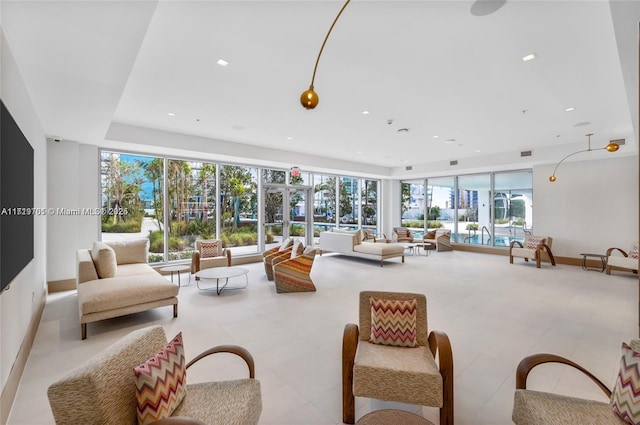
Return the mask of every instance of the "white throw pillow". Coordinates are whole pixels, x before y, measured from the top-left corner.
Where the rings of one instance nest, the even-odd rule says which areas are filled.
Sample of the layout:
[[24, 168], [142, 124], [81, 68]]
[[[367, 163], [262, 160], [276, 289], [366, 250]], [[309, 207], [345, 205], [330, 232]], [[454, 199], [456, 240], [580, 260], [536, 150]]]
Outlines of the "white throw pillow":
[[100, 242], [94, 242], [91, 251], [91, 256], [95, 266], [99, 278], [107, 278], [114, 277], [117, 269], [116, 255], [114, 250], [109, 246]]
[[283, 251], [287, 249], [291, 244], [292, 243], [292, 239], [289, 237], [282, 242], [278, 250], [279, 251]]

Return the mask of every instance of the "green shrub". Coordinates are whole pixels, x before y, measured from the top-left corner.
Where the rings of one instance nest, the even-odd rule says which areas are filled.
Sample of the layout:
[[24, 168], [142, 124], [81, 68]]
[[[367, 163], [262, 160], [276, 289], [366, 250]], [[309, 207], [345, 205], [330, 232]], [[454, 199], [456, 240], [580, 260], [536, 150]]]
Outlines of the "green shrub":
[[274, 234], [272, 232], [268, 232], [266, 233], [265, 242], [268, 244], [273, 243], [274, 239]]
[[478, 224], [476, 223], [470, 223], [466, 225], [466, 230], [473, 230], [475, 231], [479, 229]]
[[437, 221], [433, 220], [435, 221], [428, 221], [427, 225], [429, 229], [440, 228], [444, 227], [443, 226], [441, 222]]
[[141, 232], [141, 220], [137, 221], [129, 221], [118, 223], [102, 223], [102, 232], [107, 233], [137, 233]]
[[[162, 253], [164, 249], [164, 235], [162, 231], [158, 230], [150, 233], [150, 246], [149, 251], [155, 253]], [[187, 245], [187, 241], [184, 240], [177, 236], [169, 236], [169, 251], [183, 251]]]

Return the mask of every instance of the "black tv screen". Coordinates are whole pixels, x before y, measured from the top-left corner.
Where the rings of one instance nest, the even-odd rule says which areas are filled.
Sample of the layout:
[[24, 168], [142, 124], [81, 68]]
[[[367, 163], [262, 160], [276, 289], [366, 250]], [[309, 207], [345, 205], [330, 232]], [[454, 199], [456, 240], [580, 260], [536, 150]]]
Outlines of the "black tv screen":
[[0, 292], [4, 290], [16, 276], [34, 257], [34, 150], [6, 107], [0, 99], [1, 106], [0, 119], [0, 284]]

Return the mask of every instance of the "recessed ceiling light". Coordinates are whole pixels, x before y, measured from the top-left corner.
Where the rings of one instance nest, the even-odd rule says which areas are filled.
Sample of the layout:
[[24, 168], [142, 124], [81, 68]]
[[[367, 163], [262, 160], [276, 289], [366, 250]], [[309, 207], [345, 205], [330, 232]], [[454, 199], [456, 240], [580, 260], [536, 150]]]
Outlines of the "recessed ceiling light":
[[229, 62], [223, 59], [218, 59], [217, 64], [221, 66], [226, 67], [229, 63]]
[[575, 110], [575, 107], [567, 107], [569, 108], [565, 108], [565, 112], [570, 112]]
[[175, 113], [169, 112], [168, 115], [171, 116], [175, 116]]
[[525, 56], [524, 56], [521, 58], [524, 62], [532, 60], [536, 58], [536, 55], [534, 54], [529, 54]]
[[362, 154], [362, 151], [357, 151], [357, 154]]
[[475, 152], [478, 153], [482, 151], [480, 149], [476, 149]]
[[434, 135], [433, 138], [436, 139], [440, 137], [438, 135]]
[[363, 110], [365, 111], [362, 111], [363, 116], [364, 115], [368, 115], [370, 112], [367, 110]]
[[293, 137], [287, 137], [287, 140], [293, 140]]
[[445, 139], [445, 144], [451, 144], [457, 140], [455, 139], [447, 139], [446, 141]]

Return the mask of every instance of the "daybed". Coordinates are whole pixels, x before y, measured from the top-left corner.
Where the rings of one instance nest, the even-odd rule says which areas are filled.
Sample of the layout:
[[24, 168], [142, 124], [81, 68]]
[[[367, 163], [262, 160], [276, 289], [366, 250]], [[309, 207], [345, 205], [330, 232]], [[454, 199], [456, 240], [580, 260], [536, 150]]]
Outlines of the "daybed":
[[162, 306], [173, 305], [173, 316], [177, 317], [178, 292], [179, 287], [160, 275], [147, 264], [148, 238], [108, 243], [94, 242], [92, 249], [81, 249], [77, 251], [77, 293], [82, 339], [86, 339], [86, 324], [92, 322], [139, 312]]
[[361, 231], [351, 231], [335, 229], [334, 230], [320, 233], [320, 255], [326, 251], [334, 252], [346, 255], [370, 259], [379, 260], [381, 268], [383, 265], [383, 261], [389, 259], [397, 257], [401, 257], [404, 264], [404, 247], [400, 245], [392, 243], [385, 243], [361, 242]]

